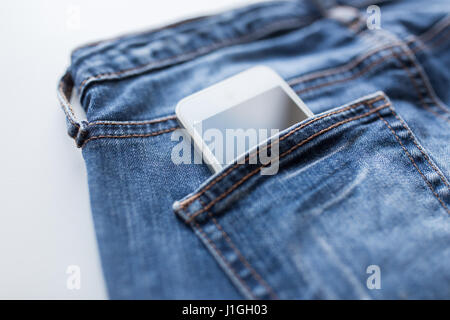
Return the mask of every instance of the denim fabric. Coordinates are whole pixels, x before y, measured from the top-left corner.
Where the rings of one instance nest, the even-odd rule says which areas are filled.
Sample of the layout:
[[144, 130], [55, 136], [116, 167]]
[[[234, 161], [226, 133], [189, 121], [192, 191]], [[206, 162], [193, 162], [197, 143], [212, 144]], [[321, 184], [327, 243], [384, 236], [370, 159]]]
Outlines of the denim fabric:
[[[366, 25], [366, 7], [373, 3], [350, 1], [325, 1], [321, 7], [305, 1], [268, 2], [147, 32], [105, 41], [79, 48], [73, 53], [71, 66], [60, 83], [58, 94], [67, 118], [69, 134], [82, 149], [87, 168], [92, 210], [105, 278], [111, 298], [233, 299], [242, 298], [292, 299], [450, 298], [450, 200], [449, 179], [450, 165], [449, 54], [450, 2], [422, 1], [381, 1], [381, 30], [369, 30]], [[280, 133], [278, 142], [281, 168], [275, 176], [260, 175], [261, 164], [231, 164], [213, 176], [205, 164], [174, 164], [171, 160], [171, 151], [179, 142], [170, 138], [178, 126], [174, 113], [176, 103], [186, 96], [255, 65], [266, 65], [278, 71], [316, 115]], [[87, 122], [74, 117], [69, 101], [75, 88], [87, 115]], [[381, 289], [369, 289], [367, 267], [377, 265], [381, 272]]]

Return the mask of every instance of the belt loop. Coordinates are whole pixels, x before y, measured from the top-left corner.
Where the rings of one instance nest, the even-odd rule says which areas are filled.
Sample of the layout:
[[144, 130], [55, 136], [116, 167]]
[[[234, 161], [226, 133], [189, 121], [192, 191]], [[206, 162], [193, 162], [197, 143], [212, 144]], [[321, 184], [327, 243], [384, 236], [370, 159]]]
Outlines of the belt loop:
[[86, 128], [87, 122], [78, 120], [73, 110], [70, 100], [72, 95], [74, 83], [70, 72], [66, 72], [59, 82], [57, 92], [58, 99], [61, 106], [66, 116], [67, 123], [68, 127], [68, 132], [69, 136], [75, 140], [77, 147], [81, 147], [84, 141], [86, 134]]

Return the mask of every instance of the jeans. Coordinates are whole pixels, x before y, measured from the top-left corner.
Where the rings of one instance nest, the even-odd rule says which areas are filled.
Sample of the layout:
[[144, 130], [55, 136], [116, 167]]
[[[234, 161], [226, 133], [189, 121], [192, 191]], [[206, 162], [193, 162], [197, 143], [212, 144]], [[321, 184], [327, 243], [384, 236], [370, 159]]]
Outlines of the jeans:
[[[449, 187], [450, 159], [450, 93], [448, 89], [450, 73], [450, 3], [446, 1], [378, 1], [379, 23], [373, 22], [368, 2], [347, 1], [281, 1], [260, 3], [221, 14], [186, 21], [159, 29], [87, 45], [73, 52], [71, 65], [59, 84], [58, 96], [67, 119], [68, 133], [82, 150], [87, 169], [92, 211], [104, 274], [111, 299], [336, 299], [379, 299], [450, 298], [450, 192]], [[276, 175], [261, 175], [261, 164], [232, 163], [213, 176], [205, 164], [174, 164], [170, 154], [179, 141], [173, 137], [179, 126], [174, 113], [177, 102], [184, 97], [255, 65], [266, 65], [278, 72], [316, 115], [280, 132], [278, 140], [269, 142], [269, 150], [277, 142], [279, 150], [279, 169]], [[69, 101], [75, 88], [88, 120], [76, 119]]]

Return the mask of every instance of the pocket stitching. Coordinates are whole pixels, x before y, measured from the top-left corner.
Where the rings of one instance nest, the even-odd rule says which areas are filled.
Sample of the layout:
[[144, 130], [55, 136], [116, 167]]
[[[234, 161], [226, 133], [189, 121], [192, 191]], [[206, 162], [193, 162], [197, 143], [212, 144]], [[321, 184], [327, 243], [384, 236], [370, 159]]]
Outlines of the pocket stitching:
[[[386, 103], [370, 111], [358, 116], [353, 117], [336, 123], [316, 133], [301, 141], [297, 144], [279, 156], [279, 160], [280, 159], [304, 144], [310, 141], [324, 133], [329, 131], [346, 123], [361, 119], [377, 112], [380, 110], [390, 106], [389, 102]], [[187, 218], [186, 223], [192, 222], [196, 217], [204, 212], [210, 208], [215, 204], [227, 196], [243, 183], [260, 170], [264, 165], [263, 165], [250, 172], [242, 178], [232, 186], [215, 198], [203, 208], [200, 209], [191, 214], [186, 212]], [[366, 100], [364, 104], [368, 103]], [[235, 167], [229, 168], [234, 169]], [[181, 204], [180, 207], [185, 208], [181, 206]]]
[[[212, 220], [216, 227], [222, 234], [224, 238], [228, 243], [230, 247], [236, 254], [238, 258], [246, 267], [250, 272], [256, 281], [262, 285], [268, 292], [272, 299], [278, 299], [278, 298], [274, 291], [268, 284], [257, 272], [250, 264], [240, 251], [234, 244], [230, 237], [228, 235], [223, 228], [209, 211], [206, 210], [207, 214]], [[199, 198], [201, 204], [204, 209], [205, 203]]]
[[428, 155], [416, 140], [410, 130], [402, 119], [399, 117], [395, 111], [391, 109], [392, 112], [395, 117], [402, 125], [411, 137], [412, 141], [422, 154], [426, 160], [436, 173], [440, 176], [441, 180], [446, 186], [450, 188], [450, 186], [446, 179], [443, 175], [441, 171], [432, 163]]
[[245, 287], [249, 294], [252, 299], [256, 299], [256, 298], [247, 284], [239, 275], [236, 271], [229, 263], [225, 258], [223, 254], [220, 249], [218, 249], [214, 242], [210, 239], [197, 222], [194, 221], [192, 225], [194, 229], [198, 229], [197, 230], [205, 239], [211, 246], [211, 247], [220, 257], [229, 269], [235, 276], [241, 284]]
[[[400, 65], [404, 70], [412, 83], [414, 88], [421, 103], [424, 108], [432, 113], [436, 116], [444, 120], [450, 124], [450, 120], [442, 115], [434, 111], [424, 99], [424, 98], [420, 90], [418, 85], [414, 79], [414, 77], [411, 73], [408, 68], [402, 61], [399, 55], [392, 50], [392, 53], [400, 64]], [[431, 99], [434, 100], [436, 106], [438, 106], [444, 112], [449, 113], [449, 111], [436, 102], [434, 98]], [[418, 70], [418, 72], [421, 76], [422, 78], [422, 76]], [[405, 51], [405, 55], [407, 55], [406, 53]], [[423, 78], [422, 81], [424, 81]], [[417, 65], [416, 68], [417, 70]]]
[[[366, 103], [374, 103], [381, 100], [386, 100], [382, 94], [372, 99], [364, 101], [360, 101], [350, 105], [342, 109], [327, 113], [323, 115], [313, 119], [303, 124], [298, 127], [294, 128], [278, 139], [276, 143], [278, 143], [291, 135], [297, 131], [302, 129], [317, 121], [328, 117], [337, 114], [353, 109], [357, 107]], [[218, 182], [224, 178], [240, 165], [240, 163], [237, 163], [231, 167], [224, 172], [209, 183], [206, 187], [190, 197], [184, 200], [179, 203], [180, 208], [185, 208], [193, 202]], [[272, 146], [272, 143], [271, 143], [264, 146], [263, 148], [259, 149], [254, 153], [250, 155], [246, 156], [244, 162], [248, 161], [251, 157], [255, 157], [262, 151]]]
[[[417, 164], [400, 139], [394, 130], [389, 124], [381, 115], [377, 110], [376, 112], [378, 116], [385, 124], [394, 136], [412, 163], [415, 168], [422, 177], [436, 198], [447, 212], [449, 214], [450, 214], [450, 210], [447, 208], [445, 204], [436, 192], [431, 184], [419, 168]], [[395, 112], [389, 107], [393, 115]], [[408, 132], [409, 133], [411, 132], [406, 128], [405, 128]]]

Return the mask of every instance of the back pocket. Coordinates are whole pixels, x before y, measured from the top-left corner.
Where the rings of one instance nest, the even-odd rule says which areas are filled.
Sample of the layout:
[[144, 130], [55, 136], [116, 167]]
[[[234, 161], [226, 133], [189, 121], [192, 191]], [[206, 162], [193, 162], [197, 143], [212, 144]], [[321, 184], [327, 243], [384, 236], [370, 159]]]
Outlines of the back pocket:
[[[278, 139], [269, 144], [269, 149], [279, 144], [279, 169], [275, 175], [262, 175], [263, 164], [232, 164], [209, 179], [193, 193], [174, 204], [174, 211], [193, 229], [242, 293], [248, 298], [299, 299], [324, 298], [434, 298], [450, 296], [449, 242], [449, 183], [383, 93], [379, 92], [341, 107], [322, 113], [295, 125], [281, 133]], [[261, 152], [262, 147], [252, 153]]]

